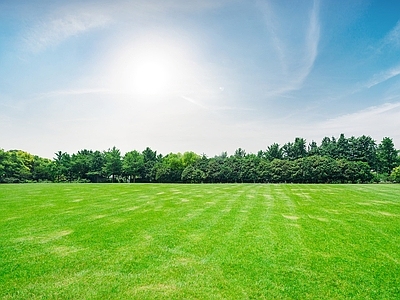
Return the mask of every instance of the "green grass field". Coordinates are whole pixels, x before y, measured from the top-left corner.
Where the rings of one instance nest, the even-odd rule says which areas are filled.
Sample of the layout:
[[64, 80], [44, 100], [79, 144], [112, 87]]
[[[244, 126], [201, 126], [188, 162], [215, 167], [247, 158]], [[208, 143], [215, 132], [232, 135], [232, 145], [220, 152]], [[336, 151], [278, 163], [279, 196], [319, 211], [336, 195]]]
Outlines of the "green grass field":
[[400, 185], [241, 185], [83, 184], [23, 184], [25, 185], [0, 185], [0, 298], [5, 299], [244, 299], [254, 298], [277, 299], [400, 299]]

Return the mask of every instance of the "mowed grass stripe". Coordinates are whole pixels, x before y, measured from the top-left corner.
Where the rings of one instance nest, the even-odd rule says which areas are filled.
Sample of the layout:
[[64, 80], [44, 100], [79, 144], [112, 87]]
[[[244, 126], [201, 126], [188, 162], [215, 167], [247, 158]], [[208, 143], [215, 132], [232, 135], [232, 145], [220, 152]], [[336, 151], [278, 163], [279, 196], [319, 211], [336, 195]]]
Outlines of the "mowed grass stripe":
[[23, 185], [1, 185], [0, 192], [0, 297], [7, 299], [79, 298], [92, 299], [138, 298], [142, 299], [195, 298], [231, 299], [262, 298], [396, 299], [400, 292], [400, 242], [400, 185], [260, 185], [254, 184], [208, 185], [75, 184]]

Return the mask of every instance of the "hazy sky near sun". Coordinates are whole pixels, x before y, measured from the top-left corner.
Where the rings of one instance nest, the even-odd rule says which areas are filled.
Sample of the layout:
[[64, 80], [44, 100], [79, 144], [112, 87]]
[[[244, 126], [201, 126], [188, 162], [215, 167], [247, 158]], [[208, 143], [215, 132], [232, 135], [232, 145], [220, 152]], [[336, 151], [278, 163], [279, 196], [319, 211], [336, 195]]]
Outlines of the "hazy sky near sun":
[[400, 147], [400, 1], [362, 0], [339, 1], [333, 0], [159, 0], [69, 1], [1, 0], [0, 5], [0, 149], [18, 149], [49, 158], [58, 150], [74, 153], [81, 149], [104, 150], [116, 145], [123, 153], [135, 149], [141, 151], [148, 146], [161, 153], [192, 151], [213, 156], [226, 150], [230, 155], [238, 146], [253, 154], [275, 142], [282, 144], [300, 137], [319, 143], [324, 136], [352, 136], [369, 135], [379, 143], [385, 135], [393, 138], [396, 148]]

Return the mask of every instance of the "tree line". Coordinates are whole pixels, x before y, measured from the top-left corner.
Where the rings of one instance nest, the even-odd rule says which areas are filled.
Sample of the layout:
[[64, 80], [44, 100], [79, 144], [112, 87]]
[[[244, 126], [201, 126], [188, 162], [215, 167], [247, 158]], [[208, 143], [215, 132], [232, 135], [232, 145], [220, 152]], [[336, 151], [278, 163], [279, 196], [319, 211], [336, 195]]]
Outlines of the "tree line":
[[119, 149], [114, 147], [102, 152], [85, 149], [72, 154], [58, 151], [52, 160], [33, 155], [21, 150], [0, 151], [0, 183], [41, 182], [145, 182], [176, 183], [340, 183], [364, 183], [388, 181], [400, 182], [400, 156], [391, 138], [385, 136], [379, 144], [369, 136], [352, 137], [347, 138], [342, 133], [339, 138], [325, 136], [319, 145], [313, 141], [307, 145], [305, 138], [298, 138], [281, 146], [276, 142], [256, 154], [248, 153], [240, 147], [230, 156], [225, 152], [210, 158], [204, 154], [200, 155], [190, 151], [182, 153], [170, 153], [164, 156], [148, 147], [142, 151], [133, 150], [122, 155]]

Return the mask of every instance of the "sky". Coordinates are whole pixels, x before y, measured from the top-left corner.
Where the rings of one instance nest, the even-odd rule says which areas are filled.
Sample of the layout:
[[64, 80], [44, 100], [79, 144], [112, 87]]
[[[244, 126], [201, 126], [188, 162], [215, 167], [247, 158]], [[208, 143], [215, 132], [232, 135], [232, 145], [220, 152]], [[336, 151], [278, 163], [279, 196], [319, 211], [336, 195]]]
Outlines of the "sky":
[[339, 1], [335, 0], [102, 0], [85, 1], [33, 0], [0, 0], [0, 148], [5, 150], [20, 149], [42, 157], [53, 158], [56, 151], [75, 153], [81, 149], [106, 150], [115, 146], [123, 153], [133, 150], [143, 151], [147, 146], [161, 154], [191, 151], [211, 157], [226, 151], [231, 155], [238, 147], [255, 154], [275, 142], [281, 145], [300, 137], [320, 143], [323, 137], [339, 136], [342, 132], [346, 137], [368, 135], [379, 143], [384, 137], [392, 138], [396, 147], [400, 147], [400, 1], [360, 0]]

